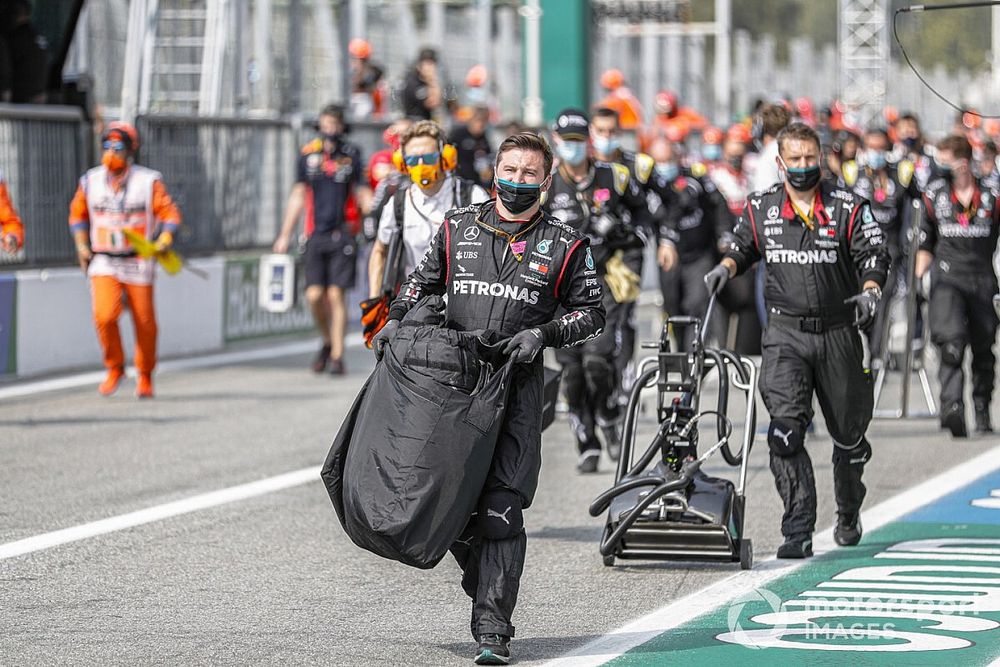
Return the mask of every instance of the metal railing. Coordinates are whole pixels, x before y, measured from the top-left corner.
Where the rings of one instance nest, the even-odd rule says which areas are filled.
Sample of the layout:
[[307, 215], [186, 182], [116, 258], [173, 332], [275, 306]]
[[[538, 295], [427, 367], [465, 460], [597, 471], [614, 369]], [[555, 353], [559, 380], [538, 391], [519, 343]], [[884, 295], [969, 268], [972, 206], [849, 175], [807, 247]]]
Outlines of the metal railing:
[[288, 121], [244, 118], [237, 119], [187, 116], [144, 116], [137, 119], [137, 125], [142, 141], [139, 157], [141, 163], [162, 173], [168, 190], [181, 210], [185, 222], [178, 240], [178, 248], [191, 254], [233, 249], [244, 249], [269, 245], [277, 234], [286, 199], [295, 176], [297, 149], [291, 125]]
[[74, 107], [19, 105], [0, 105], [0, 170], [7, 182], [12, 199], [25, 225], [28, 241], [24, 250], [12, 258], [0, 252], [0, 266], [42, 265], [72, 262], [75, 257], [74, 246], [67, 227], [68, 207], [81, 175], [90, 161], [91, 131], [80, 110]]

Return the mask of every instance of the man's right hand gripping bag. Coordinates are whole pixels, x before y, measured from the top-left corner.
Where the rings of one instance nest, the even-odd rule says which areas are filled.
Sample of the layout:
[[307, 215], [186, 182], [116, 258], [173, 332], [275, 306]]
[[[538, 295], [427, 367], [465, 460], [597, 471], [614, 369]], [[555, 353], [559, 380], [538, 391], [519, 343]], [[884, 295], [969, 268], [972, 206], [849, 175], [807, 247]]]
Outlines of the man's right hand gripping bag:
[[503, 420], [512, 363], [498, 360], [494, 365], [483, 359], [491, 348], [489, 339], [428, 325], [405, 326], [405, 319], [361, 392], [334, 441], [321, 474], [339, 518], [347, 534], [358, 546], [384, 557], [426, 570], [436, 565], [460, 535], [475, 509], [491, 465], [493, 452]]

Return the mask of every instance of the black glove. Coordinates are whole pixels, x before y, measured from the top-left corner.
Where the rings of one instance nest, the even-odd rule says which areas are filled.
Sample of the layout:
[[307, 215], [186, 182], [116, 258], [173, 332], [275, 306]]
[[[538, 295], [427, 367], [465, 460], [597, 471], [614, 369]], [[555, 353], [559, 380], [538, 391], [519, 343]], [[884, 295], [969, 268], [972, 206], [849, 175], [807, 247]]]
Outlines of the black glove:
[[716, 294], [723, 289], [730, 278], [729, 268], [722, 264], [718, 264], [704, 276], [704, 281], [708, 289], [710, 295]]
[[543, 343], [541, 331], [536, 328], [519, 332], [507, 341], [502, 349], [502, 352], [511, 356], [516, 363], [524, 363], [531, 362], [543, 347]]
[[856, 318], [853, 324], [862, 329], [867, 329], [874, 321], [875, 315], [879, 301], [881, 297], [881, 290], [878, 288], [868, 288], [861, 293], [850, 297], [843, 302], [846, 304], [854, 304], [856, 308]]
[[377, 360], [381, 360], [383, 353], [383, 349], [395, 333], [399, 326], [399, 321], [394, 319], [389, 319], [372, 340], [372, 349]]

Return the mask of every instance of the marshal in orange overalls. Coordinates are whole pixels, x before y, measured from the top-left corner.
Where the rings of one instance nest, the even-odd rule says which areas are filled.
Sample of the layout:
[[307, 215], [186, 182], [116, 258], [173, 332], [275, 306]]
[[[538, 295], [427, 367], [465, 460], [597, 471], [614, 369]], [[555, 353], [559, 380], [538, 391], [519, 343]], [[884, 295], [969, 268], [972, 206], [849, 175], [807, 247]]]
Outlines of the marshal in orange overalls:
[[0, 247], [11, 255], [23, 246], [24, 238], [23, 225], [11, 201], [6, 183], [1, 173], [0, 176]]
[[159, 172], [131, 163], [139, 139], [133, 128], [123, 123], [112, 123], [105, 137], [103, 165], [90, 170], [82, 177], [70, 208], [69, 223], [77, 244], [78, 256], [90, 279], [93, 303], [94, 320], [108, 375], [98, 390], [103, 395], [113, 394], [124, 374], [124, 357], [118, 324], [124, 297], [128, 302], [136, 332], [135, 364], [139, 373], [136, 393], [141, 399], [153, 396], [151, 375], [156, 362], [157, 327], [153, 299], [153, 282], [156, 259], [138, 257], [122, 230], [128, 229], [156, 242], [159, 249], [169, 248], [181, 220], [179, 211], [167, 192]]

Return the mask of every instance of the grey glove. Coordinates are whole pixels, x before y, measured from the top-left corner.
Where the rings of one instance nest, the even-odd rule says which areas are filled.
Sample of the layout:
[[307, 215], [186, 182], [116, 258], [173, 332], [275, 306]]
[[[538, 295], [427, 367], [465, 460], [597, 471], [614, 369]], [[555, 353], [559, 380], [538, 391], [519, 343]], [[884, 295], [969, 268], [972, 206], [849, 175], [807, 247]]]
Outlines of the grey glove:
[[511, 356], [516, 363], [524, 363], [531, 362], [543, 348], [543, 343], [541, 331], [536, 328], [519, 332], [507, 341], [502, 349], [502, 352]]
[[868, 328], [874, 321], [876, 312], [881, 296], [881, 290], [878, 288], [868, 288], [861, 293], [845, 299], [844, 304], [854, 304], [856, 308], [856, 317], [854, 325], [864, 330]]
[[399, 320], [390, 319], [385, 324], [380, 331], [376, 334], [372, 340], [372, 349], [377, 360], [381, 360], [384, 352], [383, 348], [389, 341], [399, 327]]
[[708, 289], [710, 295], [717, 294], [726, 285], [730, 278], [730, 273], [728, 268], [722, 264], [718, 264], [704, 276], [704, 281]]

